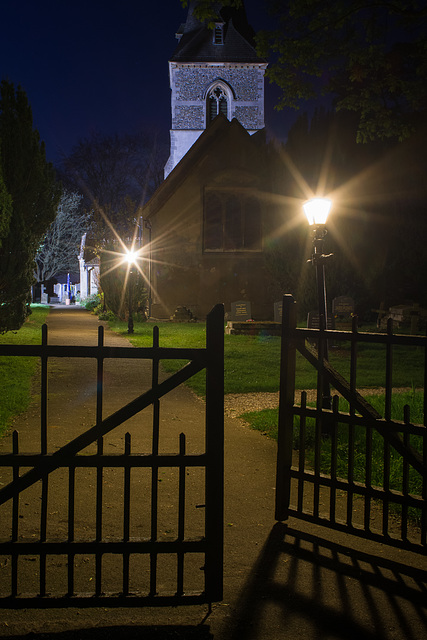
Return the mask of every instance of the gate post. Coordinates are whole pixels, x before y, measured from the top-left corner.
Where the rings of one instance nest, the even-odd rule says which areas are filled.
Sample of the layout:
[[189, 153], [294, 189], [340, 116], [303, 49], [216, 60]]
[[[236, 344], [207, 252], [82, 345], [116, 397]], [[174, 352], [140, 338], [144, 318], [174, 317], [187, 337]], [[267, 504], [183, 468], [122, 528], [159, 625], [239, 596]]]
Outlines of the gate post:
[[224, 533], [223, 529], [224, 511], [224, 308], [223, 304], [217, 304], [207, 316], [206, 331], [207, 364], [206, 371], [206, 450], [207, 460], [206, 471], [205, 522], [207, 550], [205, 558], [205, 576], [206, 594], [210, 602], [219, 601], [223, 599], [223, 543]]
[[296, 303], [292, 295], [286, 293], [283, 297], [282, 310], [282, 324], [281, 349], [279, 406], [277, 462], [276, 475], [276, 502], [275, 517], [277, 521], [287, 520], [290, 500], [292, 453], [293, 423], [293, 412], [295, 388], [296, 348], [295, 340], [296, 318]]

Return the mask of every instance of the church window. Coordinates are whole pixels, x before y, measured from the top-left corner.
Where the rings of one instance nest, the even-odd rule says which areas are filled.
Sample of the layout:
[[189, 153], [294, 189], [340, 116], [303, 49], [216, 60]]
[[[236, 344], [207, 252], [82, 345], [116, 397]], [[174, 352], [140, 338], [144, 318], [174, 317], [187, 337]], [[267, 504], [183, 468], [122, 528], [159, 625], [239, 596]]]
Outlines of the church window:
[[225, 191], [207, 191], [205, 199], [204, 224], [204, 250], [222, 252], [245, 251], [260, 251], [262, 246], [261, 211], [259, 202], [255, 197], [232, 193]]
[[227, 117], [228, 117], [228, 102], [227, 95], [224, 89], [220, 86], [216, 86], [210, 91], [208, 99], [208, 109], [207, 118], [208, 124], [220, 113]]

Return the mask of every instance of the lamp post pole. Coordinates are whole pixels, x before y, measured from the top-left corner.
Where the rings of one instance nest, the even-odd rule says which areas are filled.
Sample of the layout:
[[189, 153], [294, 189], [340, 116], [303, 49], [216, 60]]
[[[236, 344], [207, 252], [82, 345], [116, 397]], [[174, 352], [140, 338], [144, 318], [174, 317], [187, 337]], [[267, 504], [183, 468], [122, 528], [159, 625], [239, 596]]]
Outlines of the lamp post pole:
[[132, 299], [133, 277], [133, 270], [131, 266], [129, 273], [128, 296], [129, 307], [128, 310], [128, 334], [134, 334], [134, 327], [132, 307]]
[[133, 291], [134, 279], [133, 277], [137, 254], [132, 250], [127, 251], [126, 259], [129, 265], [128, 292], [128, 334], [134, 334], [133, 309]]
[[151, 318], [152, 304], [152, 228], [150, 220], [146, 219], [145, 222], [145, 227], [149, 233], [148, 252], [149, 250], [148, 263], [148, 317]]
[[[317, 296], [319, 320], [319, 329], [323, 318], [323, 325], [324, 329], [328, 329], [328, 323], [325, 270], [325, 262], [332, 254], [324, 255], [324, 239], [327, 234], [326, 223], [331, 206], [331, 201], [323, 198], [314, 198], [304, 203], [303, 207], [309, 223], [313, 230], [313, 253], [310, 261], [315, 268], [316, 274]], [[331, 410], [332, 405], [332, 400], [330, 390], [330, 386], [324, 375], [323, 377], [322, 392], [322, 408]], [[328, 361], [328, 342], [326, 339], [323, 344], [323, 356], [324, 360]], [[329, 436], [329, 425], [325, 424], [322, 429], [322, 433]]]

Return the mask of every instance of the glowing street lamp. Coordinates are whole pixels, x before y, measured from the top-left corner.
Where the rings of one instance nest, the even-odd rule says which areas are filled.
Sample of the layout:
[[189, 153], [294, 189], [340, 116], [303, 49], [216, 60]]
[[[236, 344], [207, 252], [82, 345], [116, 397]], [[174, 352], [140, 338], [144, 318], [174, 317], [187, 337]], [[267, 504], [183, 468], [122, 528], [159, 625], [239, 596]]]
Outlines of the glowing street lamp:
[[[324, 255], [324, 239], [327, 234], [326, 223], [332, 204], [331, 200], [324, 198], [320, 198], [316, 197], [309, 200], [302, 205], [309, 224], [313, 230], [313, 252], [310, 261], [315, 268], [316, 272], [317, 293], [318, 301], [319, 327], [320, 327], [323, 319], [323, 326], [326, 330], [328, 317], [327, 312], [326, 284], [325, 277], [325, 262], [332, 254]], [[331, 399], [329, 383], [324, 380], [322, 392], [322, 408], [331, 409]], [[328, 342], [325, 340], [323, 357], [328, 361]], [[327, 434], [327, 428], [322, 431]]]

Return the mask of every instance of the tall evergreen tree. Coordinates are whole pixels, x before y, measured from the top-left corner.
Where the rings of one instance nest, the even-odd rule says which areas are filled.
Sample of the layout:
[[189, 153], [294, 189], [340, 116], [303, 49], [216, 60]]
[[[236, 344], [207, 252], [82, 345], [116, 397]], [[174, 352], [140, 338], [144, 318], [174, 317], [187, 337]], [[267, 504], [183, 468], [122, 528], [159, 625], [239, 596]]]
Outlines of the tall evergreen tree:
[[25, 93], [19, 86], [16, 90], [12, 83], [3, 80], [0, 86], [0, 166], [6, 189], [12, 200], [12, 209], [6, 233], [5, 232], [0, 250], [0, 332], [17, 329], [21, 326], [29, 312], [30, 289], [33, 282], [34, 260], [41, 241], [55, 216], [60, 194], [60, 185], [56, 182], [53, 166], [46, 161], [44, 145], [40, 140], [38, 131], [33, 128], [32, 112]]
[[12, 200], [10, 195], [7, 190], [6, 186], [4, 182], [2, 174], [1, 165], [0, 166], [0, 247], [2, 246], [2, 242], [3, 238], [7, 235], [9, 227], [12, 210]]

